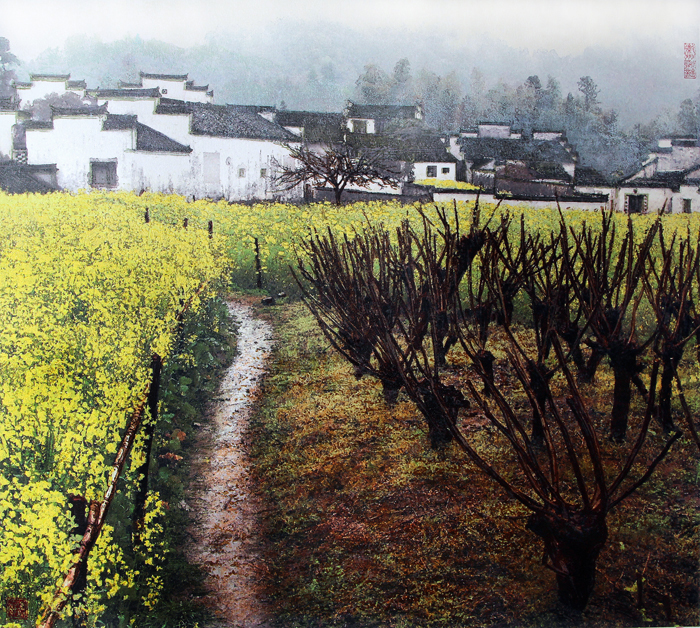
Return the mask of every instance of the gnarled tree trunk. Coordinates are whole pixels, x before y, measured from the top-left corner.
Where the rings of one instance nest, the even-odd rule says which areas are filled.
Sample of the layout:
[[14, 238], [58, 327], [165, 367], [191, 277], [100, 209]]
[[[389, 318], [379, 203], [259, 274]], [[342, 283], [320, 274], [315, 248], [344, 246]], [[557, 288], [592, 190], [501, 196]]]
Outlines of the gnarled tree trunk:
[[596, 561], [607, 539], [607, 527], [604, 514], [594, 513], [556, 513], [544, 511], [530, 515], [527, 528], [543, 539], [545, 547], [544, 554], [544, 564], [556, 573], [559, 599], [562, 604], [576, 610], [583, 610], [594, 588], [595, 580]]

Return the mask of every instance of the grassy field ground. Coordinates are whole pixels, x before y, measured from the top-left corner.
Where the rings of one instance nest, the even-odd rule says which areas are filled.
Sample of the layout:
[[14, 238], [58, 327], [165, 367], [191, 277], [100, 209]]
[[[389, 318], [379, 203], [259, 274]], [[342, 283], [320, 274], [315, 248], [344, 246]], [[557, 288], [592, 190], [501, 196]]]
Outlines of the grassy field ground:
[[[599, 559], [596, 589], [584, 613], [573, 616], [557, 603], [555, 575], [542, 566], [542, 542], [524, 528], [528, 513], [491, 483], [454, 447], [441, 456], [428, 447], [422, 420], [410, 402], [400, 396], [398, 405], [390, 409], [382, 401], [380, 384], [368, 378], [355, 380], [350, 367], [331, 350], [302, 303], [265, 309], [276, 325], [278, 341], [261, 406], [252, 427], [257, 481], [269, 507], [263, 524], [269, 540], [267, 591], [279, 626], [589, 626], [698, 625], [698, 455], [691, 441], [683, 438], [659, 467], [652, 480], [609, 516], [609, 539]], [[467, 428], [482, 449], [496, 446], [491, 428], [476, 421]], [[583, 391], [589, 397], [609, 392], [612, 380], [605, 366], [596, 383]]]

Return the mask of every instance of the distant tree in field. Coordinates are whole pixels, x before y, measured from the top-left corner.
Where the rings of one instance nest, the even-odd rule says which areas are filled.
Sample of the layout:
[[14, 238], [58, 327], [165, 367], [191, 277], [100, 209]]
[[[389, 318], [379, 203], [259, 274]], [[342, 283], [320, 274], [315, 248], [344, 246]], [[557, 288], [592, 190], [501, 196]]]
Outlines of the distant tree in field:
[[373, 182], [394, 188], [398, 187], [400, 172], [388, 165], [384, 154], [379, 150], [356, 148], [344, 143], [329, 143], [319, 150], [302, 143], [299, 147], [284, 145], [296, 164], [290, 167], [276, 162], [277, 173], [275, 177], [275, 187], [280, 190], [290, 190], [301, 185], [327, 185], [333, 189], [336, 204], [340, 205], [343, 193], [348, 185], [368, 188]]

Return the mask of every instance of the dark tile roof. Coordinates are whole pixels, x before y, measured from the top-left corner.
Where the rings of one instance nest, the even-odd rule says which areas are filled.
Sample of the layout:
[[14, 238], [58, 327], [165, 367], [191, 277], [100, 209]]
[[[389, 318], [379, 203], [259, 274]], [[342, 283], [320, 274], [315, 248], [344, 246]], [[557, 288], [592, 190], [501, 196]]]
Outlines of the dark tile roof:
[[619, 182], [618, 187], [631, 188], [668, 188], [676, 192], [680, 190], [680, 185], [684, 183], [685, 175], [683, 172], [676, 171], [672, 172], [664, 172], [658, 173], [652, 177], [646, 178], [628, 178]]
[[137, 116], [133, 115], [124, 115], [108, 114], [103, 124], [103, 131], [136, 129], [136, 150], [150, 152], [188, 153], [192, 152], [192, 148], [179, 143], [160, 132], [137, 121]]
[[104, 131], [133, 129], [137, 122], [137, 115], [108, 114], [103, 124], [102, 128]]
[[285, 111], [276, 111], [275, 122], [285, 127], [296, 127], [303, 128], [304, 140], [312, 142], [338, 142], [343, 140], [346, 131], [343, 113], [332, 113], [297, 111]]
[[67, 81], [66, 86], [69, 89], [85, 89], [87, 88], [87, 84], [85, 80], [79, 80], [75, 81]]
[[30, 74], [30, 79], [32, 82], [39, 81], [48, 81], [65, 82], [69, 80], [71, 75], [69, 74]]
[[349, 101], [344, 112], [347, 118], [374, 119], [388, 120], [395, 119], [416, 119], [417, 106], [385, 105], [363, 105], [354, 103]]
[[29, 82], [13, 81], [12, 85], [16, 88], [22, 89], [27, 88], [31, 88], [33, 83]]
[[348, 134], [347, 138], [348, 144], [357, 148], [366, 148], [378, 150], [389, 159], [413, 163], [418, 162], [451, 163], [458, 163], [458, 159], [448, 152], [446, 146], [442, 141], [439, 136], [424, 132], [422, 133], [414, 133], [390, 135], [370, 134]]
[[142, 78], [160, 80], [186, 81], [188, 78], [188, 74], [180, 75], [174, 75], [166, 74], [152, 73], [140, 72], [140, 77]]
[[158, 114], [189, 114], [191, 109], [188, 102], [165, 98], [161, 98], [154, 111]]
[[22, 126], [26, 129], [53, 129], [53, 121], [31, 120], [27, 120], [22, 123]]
[[89, 90], [89, 94], [97, 98], [160, 98], [160, 92], [158, 88], [143, 89], [141, 88], [130, 88], [128, 89], [105, 89]]
[[209, 88], [209, 86], [208, 85], [204, 86], [196, 86], [193, 84], [186, 84], [184, 89], [187, 91], [207, 92]]
[[593, 186], [602, 187], [610, 185], [606, 178], [599, 172], [591, 167], [577, 166], [575, 170], [575, 174], [574, 181], [575, 185], [584, 186]]
[[557, 141], [512, 139], [504, 138], [487, 138], [459, 137], [458, 143], [466, 161], [474, 161], [486, 159], [495, 159], [498, 164], [511, 160], [563, 163], [575, 163], [574, 158], [568, 150]]
[[293, 141], [298, 139], [296, 136], [277, 124], [269, 121], [256, 113], [249, 111], [233, 109], [225, 106], [192, 103], [192, 123], [191, 128], [193, 134], [236, 138], [259, 139], [278, 141]]
[[284, 142], [298, 140], [298, 137], [288, 131], [281, 126], [262, 117], [257, 114], [267, 108], [257, 106], [239, 105], [217, 105], [202, 103], [178, 101], [170, 99], [162, 99], [156, 109], [156, 114], [191, 114], [191, 132], [196, 135], [252, 139], [261, 139]]
[[51, 111], [53, 116], [59, 116], [63, 117], [72, 116], [91, 116], [107, 114], [107, 105], [104, 104], [100, 106], [66, 107], [57, 107], [51, 106]]
[[3, 98], [0, 98], [0, 111], [16, 111], [18, 108], [19, 102], [17, 98], [11, 97], [7, 97]]
[[141, 123], [136, 122], [137, 138], [137, 142], [136, 151], [180, 153], [192, 153], [192, 148], [179, 143], [156, 130]]
[[120, 80], [118, 83], [118, 88], [121, 89], [138, 89], [143, 88], [142, 83], [129, 82], [125, 82]]
[[[0, 189], [11, 194], [34, 193], [43, 193], [55, 191], [57, 188], [31, 174], [39, 168], [28, 166], [14, 162], [8, 162], [6, 163], [0, 163]], [[41, 167], [45, 169], [48, 167]]]

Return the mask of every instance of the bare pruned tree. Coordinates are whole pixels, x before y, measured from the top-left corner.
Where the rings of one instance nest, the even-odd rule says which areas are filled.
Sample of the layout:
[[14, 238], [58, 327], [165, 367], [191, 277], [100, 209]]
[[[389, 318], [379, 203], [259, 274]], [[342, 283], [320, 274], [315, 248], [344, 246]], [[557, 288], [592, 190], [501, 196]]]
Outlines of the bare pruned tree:
[[[403, 224], [395, 241], [383, 236], [377, 254], [359, 256], [331, 245], [332, 234], [317, 243], [317, 255], [332, 254], [332, 272], [344, 275], [327, 282], [311, 269], [324, 267], [325, 261], [317, 258], [306, 271], [317, 292], [309, 304], [327, 336], [347, 354], [344, 332], [335, 323], [343, 309], [366, 312], [373, 356], [366, 362], [377, 374], [381, 357], [427, 422], [431, 445], [439, 450], [453, 442], [466, 454], [466, 458], [530, 512], [527, 528], [544, 541], [543, 564], [556, 573], [560, 601], [570, 607], [583, 610], [593, 590], [597, 558], [607, 539], [607, 514], [647, 481], [681, 433], [666, 437], [653, 435], [648, 427], [654, 415], [661, 358], [654, 360], [643, 406], [625, 411], [625, 426], [633, 435], [627, 447], [609, 443], [603, 423], [587, 401], [570, 370], [571, 348], [567, 354], [554, 328], [559, 315], [541, 315], [536, 342], [523, 341], [512, 331], [505, 286], [515, 276], [527, 286], [533, 274], [541, 273], [540, 287], [533, 293], [549, 307], [561, 306], [554, 283], [562, 267], [574, 273], [575, 266], [585, 265], [581, 274], [570, 278], [579, 299], [591, 306], [578, 337], [600, 315], [593, 332], [603, 343], [617, 341], [620, 347], [639, 356], [634, 336], [603, 328], [608, 309], [636, 312], [639, 297], [636, 288], [644, 274], [635, 261], [646, 258], [654, 234], [648, 236], [632, 255], [633, 237], [614, 255], [607, 234], [597, 240], [592, 233], [574, 234], [577, 263], [560, 264], [564, 236], [540, 244], [520, 229], [520, 242], [499, 253], [483, 252], [487, 242], [505, 244], [499, 234], [486, 233], [473, 218], [469, 236], [460, 235], [457, 209], [453, 219], [438, 209], [436, 221], [423, 214], [422, 230]], [[461, 307], [459, 285], [478, 256], [494, 265], [488, 293], [499, 296], [493, 310], [500, 309], [506, 334], [500, 345], [506, 357], [499, 366], [498, 382], [481, 355], [485, 344], [471, 312]], [[494, 447], [485, 447], [467, 426], [475, 416], [487, 421]], [[455, 365], [448, 376], [443, 366], [445, 353], [456, 341], [468, 359], [466, 364]], [[357, 281], [365, 287], [358, 293], [338, 291], [337, 286]], [[539, 423], [531, 437], [526, 427], [531, 418]], [[479, 378], [488, 392], [488, 398], [475, 385]], [[560, 373], [554, 387], [549, 373]], [[509, 268], [496, 269], [496, 259]], [[585, 286], [576, 283], [587, 274]], [[593, 257], [585, 259], [588, 246]], [[617, 294], [608, 300], [609, 289]]]
[[381, 150], [356, 148], [342, 142], [322, 144], [317, 147], [305, 143], [295, 146], [288, 144], [283, 145], [295, 161], [295, 165], [289, 166], [275, 162], [276, 174], [274, 178], [275, 187], [279, 190], [290, 190], [300, 185], [307, 184], [329, 186], [334, 190], [335, 204], [340, 205], [343, 192], [349, 186], [356, 186], [367, 189], [374, 183], [393, 188], [398, 188], [401, 175], [400, 169], [391, 162]]

